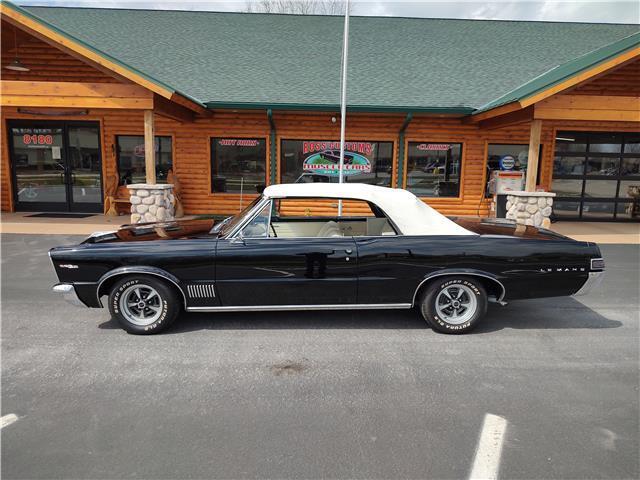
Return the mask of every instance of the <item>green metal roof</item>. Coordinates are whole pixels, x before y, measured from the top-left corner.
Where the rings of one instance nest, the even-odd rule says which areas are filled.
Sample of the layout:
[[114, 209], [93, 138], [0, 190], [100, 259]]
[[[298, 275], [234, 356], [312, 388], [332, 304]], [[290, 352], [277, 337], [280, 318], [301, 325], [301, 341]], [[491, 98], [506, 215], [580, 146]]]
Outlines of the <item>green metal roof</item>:
[[523, 100], [564, 81], [586, 70], [596, 66], [627, 51], [640, 46], [640, 33], [636, 33], [627, 37], [573, 59], [561, 65], [555, 67], [502, 96], [479, 108], [475, 113], [479, 113], [511, 102]]
[[[339, 17], [148, 10], [42, 7], [21, 7], [26, 11], [107, 56], [161, 84], [165, 85], [210, 107], [335, 109], [339, 103], [340, 67], [343, 19]], [[539, 89], [539, 78], [590, 53], [640, 32], [639, 25], [428, 19], [381, 17], [351, 17], [348, 83], [348, 103], [353, 111], [422, 111], [468, 113], [499, 101], [510, 91], [514, 97], [528, 83]]]

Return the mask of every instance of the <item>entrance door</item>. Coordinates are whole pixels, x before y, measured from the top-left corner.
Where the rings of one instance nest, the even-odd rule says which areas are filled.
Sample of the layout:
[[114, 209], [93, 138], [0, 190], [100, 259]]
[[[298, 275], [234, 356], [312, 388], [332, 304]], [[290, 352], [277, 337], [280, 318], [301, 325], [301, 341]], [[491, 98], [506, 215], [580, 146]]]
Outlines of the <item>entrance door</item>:
[[98, 212], [102, 212], [101, 150], [99, 136], [99, 127], [98, 123], [14, 121], [9, 123], [10, 156], [12, 165], [15, 207], [17, 211]]

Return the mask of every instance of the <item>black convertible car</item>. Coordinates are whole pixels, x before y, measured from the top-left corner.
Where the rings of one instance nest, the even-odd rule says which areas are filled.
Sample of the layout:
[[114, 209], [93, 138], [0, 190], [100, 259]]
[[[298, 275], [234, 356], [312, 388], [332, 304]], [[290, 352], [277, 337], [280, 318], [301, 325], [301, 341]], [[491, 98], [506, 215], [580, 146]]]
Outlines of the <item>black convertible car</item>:
[[[507, 300], [583, 294], [601, 279], [605, 267], [597, 244], [575, 241], [551, 231], [497, 220], [450, 218], [441, 215], [407, 191], [360, 184], [315, 184], [272, 185], [240, 213], [219, 223], [204, 219], [124, 226], [117, 231], [94, 234], [78, 245], [53, 248], [49, 253], [60, 282], [52, 288], [72, 302], [94, 308], [108, 306], [112, 316], [130, 333], [145, 334], [160, 332], [172, 324], [183, 310], [206, 312], [280, 310], [361, 309], [398, 309], [419, 308], [428, 324], [440, 332], [461, 333], [471, 330], [486, 313], [488, 301], [504, 304]], [[312, 199], [324, 215], [311, 215], [308, 199]], [[346, 214], [337, 216], [337, 202], [344, 201]]]

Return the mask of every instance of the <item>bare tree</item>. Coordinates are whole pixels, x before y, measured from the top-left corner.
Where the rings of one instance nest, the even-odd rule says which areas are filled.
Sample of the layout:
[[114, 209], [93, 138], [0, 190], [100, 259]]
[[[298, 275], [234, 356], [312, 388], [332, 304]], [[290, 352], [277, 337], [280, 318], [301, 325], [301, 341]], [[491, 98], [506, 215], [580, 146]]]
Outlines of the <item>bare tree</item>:
[[343, 15], [345, 10], [345, 2], [341, 0], [247, 0], [245, 11], [249, 13], [278, 13], [289, 14], [312, 15]]

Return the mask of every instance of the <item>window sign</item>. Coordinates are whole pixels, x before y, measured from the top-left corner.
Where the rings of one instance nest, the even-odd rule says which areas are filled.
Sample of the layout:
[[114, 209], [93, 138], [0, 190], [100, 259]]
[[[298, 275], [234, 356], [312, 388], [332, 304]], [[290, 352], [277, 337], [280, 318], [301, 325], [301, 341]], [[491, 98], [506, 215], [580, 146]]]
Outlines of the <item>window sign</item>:
[[459, 197], [462, 143], [413, 142], [409, 142], [408, 149], [406, 188], [417, 196], [430, 197]]
[[[512, 171], [516, 172], [521, 171], [526, 172], [528, 161], [528, 152], [529, 148], [528, 144], [488, 144], [487, 173], [486, 177], [487, 181], [485, 192], [487, 197], [491, 196], [489, 192], [489, 183], [492, 177], [492, 172], [496, 170], [505, 171]], [[539, 164], [541, 163], [542, 153], [542, 144], [539, 155]], [[537, 183], [540, 184], [540, 168], [538, 171]]]
[[[117, 149], [117, 160], [120, 185], [127, 185], [146, 182], [144, 136], [121, 135], [116, 137]], [[156, 177], [157, 183], [166, 183], [168, 174], [172, 167], [172, 138], [167, 136], [155, 136], [155, 151]]]
[[243, 192], [252, 193], [261, 193], [266, 183], [266, 143], [265, 139], [247, 138], [212, 138], [211, 143], [211, 191], [237, 193]]
[[[281, 179], [283, 183], [313, 183], [317, 182], [338, 183], [340, 174], [340, 141], [298, 140], [283, 140], [281, 147], [282, 156], [281, 169]], [[366, 183], [383, 186], [391, 186], [391, 179], [393, 148], [393, 142], [351, 141], [346, 141], [345, 146], [343, 172], [344, 182]]]

